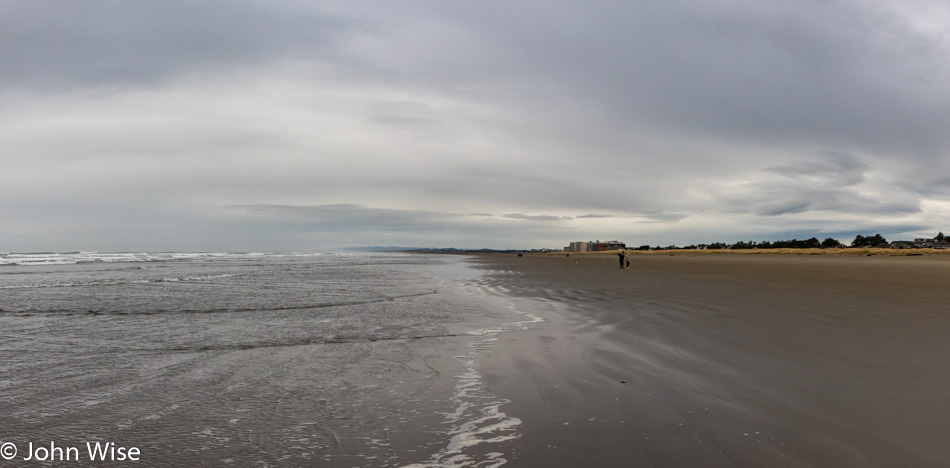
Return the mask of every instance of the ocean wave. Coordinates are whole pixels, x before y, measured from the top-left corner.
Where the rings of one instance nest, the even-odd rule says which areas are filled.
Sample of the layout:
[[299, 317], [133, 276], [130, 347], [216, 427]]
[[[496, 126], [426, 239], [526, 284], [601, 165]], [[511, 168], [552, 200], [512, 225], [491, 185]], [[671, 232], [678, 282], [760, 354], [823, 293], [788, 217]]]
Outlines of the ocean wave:
[[95, 309], [82, 310], [68, 309], [48, 309], [42, 310], [38, 309], [8, 310], [0, 308], [0, 314], [19, 315], [34, 315], [47, 314], [70, 315], [88, 315], [92, 316], [105, 315], [119, 315], [123, 316], [168, 314], [210, 314], [231, 313], [276, 312], [350, 306], [364, 305], [394, 301], [400, 299], [425, 296], [437, 294], [437, 290], [432, 291], [392, 296], [386, 296], [365, 300], [343, 301], [282, 306], [270, 306], [239, 308], [189, 309], [171, 310], [164, 309], [148, 310], [131, 310], [125, 309], [117, 310]]
[[30, 284], [18, 284], [4, 285], [0, 286], [0, 290], [7, 289], [34, 289], [57, 288], [80, 287], [109, 286], [135, 284], [145, 284], [171, 282], [194, 282], [205, 281], [224, 278], [242, 276], [239, 274], [217, 274], [215, 275], [203, 275], [179, 277], [169, 277], [145, 279], [127, 279], [59, 282]]
[[[45, 340], [41, 342], [30, 336], [10, 335], [0, 335], [9, 340], [18, 339], [24, 342], [30, 342], [30, 347], [23, 349], [13, 346], [6, 347], [5, 351], [10, 352], [53, 353], [57, 354], [64, 353], [75, 355], [85, 352], [100, 355], [108, 353], [142, 353], [167, 352], [182, 353], [226, 351], [241, 351], [258, 349], [279, 348], [319, 345], [356, 345], [398, 341], [449, 338], [457, 337], [462, 335], [450, 333], [403, 333], [371, 333], [363, 335], [334, 333], [268, 340], [252, 340], [237, 342], [210, 342], [170, 343], [164, 346], [150, 346], [146, 344], [110, 344], [98, 343], [93, 347], [85, 348], [69, 341]], [[37, 348], [37, 344], [42, 344], [42, 351]]]
[[327, 255], [322, 253], [308, 252], [242, 252], [238, 253], [222, 252], [120, 252], [113, 253], [107, 252], [67, 252], [63, 253], [37, 252], [35, 253], [0, 253], [0, 266], [31, 266], [64, 265], [90, 263], [162, 262], [181, 262], [222, 259], [258, 258], [265, 257], [306, 257]]

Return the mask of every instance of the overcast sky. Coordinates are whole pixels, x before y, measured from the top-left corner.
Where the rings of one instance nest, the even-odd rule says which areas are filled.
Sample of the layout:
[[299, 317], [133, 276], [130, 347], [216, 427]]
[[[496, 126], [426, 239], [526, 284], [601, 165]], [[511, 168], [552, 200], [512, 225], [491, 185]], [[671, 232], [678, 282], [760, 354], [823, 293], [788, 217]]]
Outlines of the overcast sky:
[[575, 240], [620, 240], [634, 246], [834, 237], [848, 243], [857, 235], [882, 234], [890, 240], [930, 237], [950, 226], [950, 7], [945, 0], [863, 0], [413, 1], [1, 0], [0, 11], [0, 251], [208, 251], [319, 250], [372, 245], [512, 248], [561, 247]]

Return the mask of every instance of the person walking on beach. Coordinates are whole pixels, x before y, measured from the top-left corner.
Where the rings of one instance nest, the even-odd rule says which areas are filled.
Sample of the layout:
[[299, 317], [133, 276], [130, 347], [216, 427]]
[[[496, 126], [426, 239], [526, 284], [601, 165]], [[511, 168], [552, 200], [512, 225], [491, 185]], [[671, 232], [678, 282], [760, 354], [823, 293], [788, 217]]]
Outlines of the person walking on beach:
[[626, 258], [626, 254], [624, 250], [621, 250], [618, 254], [619, 259], [619, 263], [620, 269], [624, 269], [625, 262]]

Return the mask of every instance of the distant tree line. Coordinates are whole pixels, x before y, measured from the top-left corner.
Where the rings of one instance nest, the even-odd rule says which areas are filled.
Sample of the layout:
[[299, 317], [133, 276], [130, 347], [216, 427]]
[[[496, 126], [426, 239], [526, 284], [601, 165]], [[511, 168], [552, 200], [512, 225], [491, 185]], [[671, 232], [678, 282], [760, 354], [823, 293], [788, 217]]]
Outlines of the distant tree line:
[[880, 245], [886, 245], [887, 241], [879, 233], [874, 236], [866, 237], [859, 235], [858, 234], [852, 244], [853, 247], [870, 247]]
[[[820, 240], [816, 237], [804, 240], [793, 239], [787, 240], [778, 240], [773, 242], [765, 241], [759, 242], [750, 240], [737, 242], [730, 244], [719, 242], [708, 244], [689, 245], [681, 247], [671, 245], [666, 247], [642, 245], [634, 250], [684, 250], [707, 249], [766, 249], [789, 248], [793, 249], [820, 248], [840, 248], [846, 246], [833, 237]], [[871, 247], [888, 245], [888, 241], [879, 233], [872, 236], [857, 235], [851, 243], [851, 247]], [[942, 231], [934, 239], [940, 241], [945, 240]]]
[[[845, 247], [842, 243], [836, 239], [828, 237], [820, 242], [816, 236], [806, 240], [797, 240], [799, 239], [757, 242], [752, 241], [744, 242], [739, 242], [723, 248], [738, 249], [765, 249], [788, 248], [794, 249], [819, 248], [834, 248]], [[850, 245], [853, 247], [870, 247], [883, 245], [887, 245], [887, 240], [879, 234], [870, 236], [857, 235]]]

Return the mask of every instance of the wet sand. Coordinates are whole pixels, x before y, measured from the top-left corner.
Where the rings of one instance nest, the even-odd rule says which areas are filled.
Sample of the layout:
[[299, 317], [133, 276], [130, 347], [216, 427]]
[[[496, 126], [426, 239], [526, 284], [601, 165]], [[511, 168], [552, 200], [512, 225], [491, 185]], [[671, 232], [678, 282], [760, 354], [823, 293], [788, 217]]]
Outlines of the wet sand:
[[487, 388], [509, 402], [503, 410], [522, 421], [517, 439], [503, 443], [511, 466], [799, 467], [814, 466], [945, 466], [950, 463], [950, 318], [950, 257], [726, 255], [634, 255], [630, 270], [619, 270], [616, 256], [480, 256], [476, 262], [496, 271], [478, 280], [488, 289], [511, 297], [517, 307], [542, 316], [547, 320], [524, 332], [503, 335], [480, 364]]

